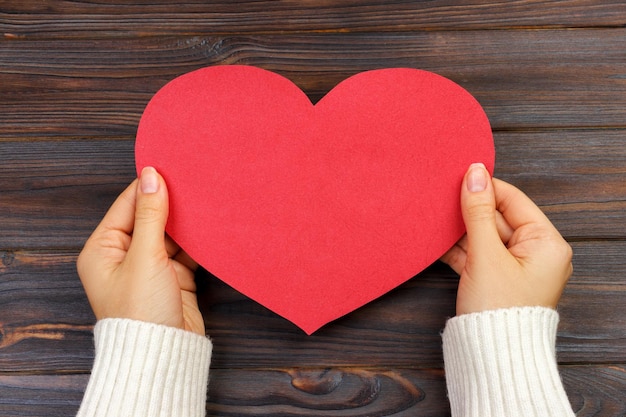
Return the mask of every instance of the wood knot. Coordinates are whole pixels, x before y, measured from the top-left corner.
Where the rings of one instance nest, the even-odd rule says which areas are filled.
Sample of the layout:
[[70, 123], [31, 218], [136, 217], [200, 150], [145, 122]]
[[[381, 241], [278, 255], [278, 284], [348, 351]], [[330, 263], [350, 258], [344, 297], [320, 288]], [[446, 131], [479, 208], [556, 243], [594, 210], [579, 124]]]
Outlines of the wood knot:
[[7, 267], [11, 265], [15, 259], [15, 253], [12, 251], [4, 251], [2, 255], [2, 262], [3, 266]]
[[343, 372], [329, 369], [322, 370], [313, 370], [309, 371], [303, 370], [295, 370], [290, 372], [293, 387], [299, 390], [310, 394], [319, 395], [327, 395], [336, 389], [340, 384], [343, 378]]
[[[299, 397], [301, 403], [316, 409], [335, 410], [347, 408], [354, 409], [361, 409], [364, 413], [358, 415], [391, 415], [410, 408], [425, 399], [425, 392], [412, 381], [399, 373], [391, 371], [384, 371], [350, 368], [337, 368], [333, 369], [296, 369], [289, 371], [292, 386], [305, 395], [304, 397]], [[393, 400], [378, 401], [383, 391], [393, 394]], [[316, 397], [308, 397], [312, 394]]]
[[[335, 409], [343, 407], [355, 408], [366, 407], [372, 404], [379, 396], [381, 387], [380, 380], [376, 374], [365, 370], [351, 369], [320, 369], [315, 370], [293, 370], [289, 372], [292, 380], [292, 386], [307, 395], [306, 402], [314, 403], [317, 409]], [[313, 394], [315, 398], [310, 397]]]

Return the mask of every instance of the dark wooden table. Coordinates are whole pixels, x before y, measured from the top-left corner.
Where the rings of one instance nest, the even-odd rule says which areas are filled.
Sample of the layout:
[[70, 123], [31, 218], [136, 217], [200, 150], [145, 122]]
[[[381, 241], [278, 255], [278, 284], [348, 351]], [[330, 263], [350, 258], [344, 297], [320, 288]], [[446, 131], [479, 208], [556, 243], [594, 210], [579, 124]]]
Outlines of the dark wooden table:
[[[575, 272], [563, 296], [557, 348], [560, 368], [568, 395], [579, 416], [626, 416], [626, 66], [626, 2], [598, 0], [492, 2], [461, 1], [186, 1], [175, 4], [169, 0], [137, 1], [2, 0], [0, 7], [0, 416], [68, 416], [77, 411], [93, 360], [92, 331], [94, 320], [75, 270], [75, 256], [116, 195], [134, 178], [133, 144], [138, 121], [147, 102], [163, 84], [180, 74], [209, 65], [242, 63], [273, 70], [293, 80], [315, 101], [343, 79], [362, 70], [389, 67], [412, 67], [434, 71], [459, 83], [478, 98], [492, 122], [497, 150], [496, 175], [524, 189], [546, 212], [575, 249]], [[448, 416], [439, 332], [453, 313], [457, 279], [448, 268], [438, 263], [390, 293], [310, 336], [207, 274], [200, 274], [200, 302], [215, 345], [207, 410], [210, 416]]]

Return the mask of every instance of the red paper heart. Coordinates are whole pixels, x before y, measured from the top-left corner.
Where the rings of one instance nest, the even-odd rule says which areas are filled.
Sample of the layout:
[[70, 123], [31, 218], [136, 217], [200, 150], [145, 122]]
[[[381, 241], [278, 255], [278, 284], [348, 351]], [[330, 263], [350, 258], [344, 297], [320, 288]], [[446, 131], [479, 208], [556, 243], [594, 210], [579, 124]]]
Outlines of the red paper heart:
[[302, 328], [307, 334], [378, 297], [419, 273], [446, 252], [464, 233], [459, 201], [460, 183], [470, 163], [482, 161], [492, 172], [495, 154], [489, 121], [478, 102], [466, 91], [448, 79], [429, 72], [402, 68], [368, 71], [345, 79], [315, 105], [290, 80], [271, 72], [249, 66], [217, 66], [190, 72], [168, 83], [150, 101], [139, 124], [136, 146], [137, 171], [152, 165], [165, 177], [170, 195], [170, 216], [166, 231], [196, 261], [226, 283]]

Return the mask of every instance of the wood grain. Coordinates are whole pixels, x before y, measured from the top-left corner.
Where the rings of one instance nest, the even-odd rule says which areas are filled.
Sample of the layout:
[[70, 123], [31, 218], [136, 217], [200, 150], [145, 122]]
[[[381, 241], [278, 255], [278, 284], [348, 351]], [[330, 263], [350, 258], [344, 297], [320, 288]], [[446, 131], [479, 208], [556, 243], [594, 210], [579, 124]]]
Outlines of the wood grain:
[[76, 415], [89, 376], [85, 374], [59, 375], [14, 375], [0, 374], [0, 414], [4, 417], [20, 417], [33, 416], [64, 417]]
[[[388, 67], [411, 67], [434, 71], [461, 84], [483, 104], [494, 130], [497, 154], [496, 176], [518, 186], [537, 202], [574, 247], [574, 273], [561, 300], [557, 353], [564, 385], [578, 416], [626, 416], [626, 280], [626, 4], [622, 1], [567, 0], [559, 1], [521, 0], [512, 2], [371, 0], [279, 1], [181, 1], [3, 0], [0, 5], [0, 416], [73, 416], [79, 405], [93, 358], [92, 327], [95, 321], [75, 270], [75, 260], [81, 246], [115, 198], [134, 177], [133, 138], [144, 106], [161, 86], [178, 75], [211, 64], [252, 64], [286, 75], [315, 102], [339, 82], [360, 71]], [[199, 299], [207, 330], [215, 343], [207, 412], [213, 416], [449, 416], [439, 333], [454, 310], [457, 277], [439, 262], [395, 290], [308, 337], [290, 323], [243, 296], [206, 272], [198, 273]]]
[[5, 249], [42, 248], [80, 248], [118, 195], [135, 178], [133, 149], [134, 141], [99, 141], [79, 140], [68, 141], [3, 142], [0, 147], [0, 161], [2, 173], [0, 177], [0, 206], [3, 212], [0, 218], [0, 229], [4, 231], [0, 239], [0, 246]]
[[5, 139], [67, 136], [71, 137], [100, 136], [133, 136], [142, 112], [152, 95], [168, 81], [185, 72], [213, 64], [252, 64], [277, 72], [294, 81], [315, 102], [342, 80], [359, 71], [391, 66], [419, 68], [436, 72], [455, 81], [472, 93], [484, 107], [495, 130], [517, 130], [521, 129], [625, 127], [626, 89], [626, 29], [607, 30], [500, 31], [436, 32], [421, 32], [406, 34], [358, 34], [354, 35], [318, 34], [285, 36], [213, 37], [209, 36], [70, 40], [5, 41], [0, 48], [0, 122], [3, 126], [0, 137]]
[[87, 1], [23, 2], [19, 0], [5, 0], [0, 11], [0, 31], [14, 36], [33, 37], [103, 37], [171, 33], [243, 33], [328, 32], [371, 32], [431, 30], [501, 29], [533, 27], [547, 28], [564, 27], [615, 27], [625, 24], [626, 6], [619, 0], [598, 2], [590, 0], [550, 1], [527, 0], [504, 3], [492, 1], [474, 1], [454, 2], [439, 0], [425, 2], [393, 0], [387, 1], [342, 0], [324, 1], [238, 1], [235, 8], [232, 2], [222, 1], [203, 2], [191, 1], [177, 3], [175, 8], [166, 0], [127, 3], [122, 1], [96, 2]]
[[[208, 416], [370, 416], [448, 416], [449, 412], [443, 411], [447, 405], [444, 376], [440, 369], [414, 369], [406, 368], [388, 369], [366, 368], [283, 368], [277, 369], [238, 370], [212, 369], [207, 406]], [[0, 375], [0, 392], [6, 395], [0, 397], [0, 414], [7, 417], [18, 417], [38, 415], [51, 417], [75, 415], [89, 375], [27, 375], [23, 376]], [[568, 395], [578, 416], [618, 416], [626, 413], [626, 401], [623, 396], [622, 388], [626, 382], [626, 369], [622, 366], [566, 366], [560, 368]], [[243, 388], [240, 381], [247, 381]]]

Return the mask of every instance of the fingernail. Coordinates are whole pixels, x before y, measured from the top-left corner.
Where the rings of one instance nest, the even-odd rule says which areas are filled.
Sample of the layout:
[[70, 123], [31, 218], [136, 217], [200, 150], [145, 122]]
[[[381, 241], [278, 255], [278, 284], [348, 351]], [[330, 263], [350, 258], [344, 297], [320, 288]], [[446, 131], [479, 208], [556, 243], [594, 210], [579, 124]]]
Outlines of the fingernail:
[[159, 183], [157, 174], [156, 170], [152, 167], [146, 167], [142, 169], [140, 180], [141, 191], [145, 194], [152, 194], [157, 192], [159, 188]]
[[467, 187], [468, 191], [473, 192], [479, 192], [483, 191], [487, 188], [488, 174], [485, 165], [481, 163], [475, 163], [470, 166], [467, 178]]

